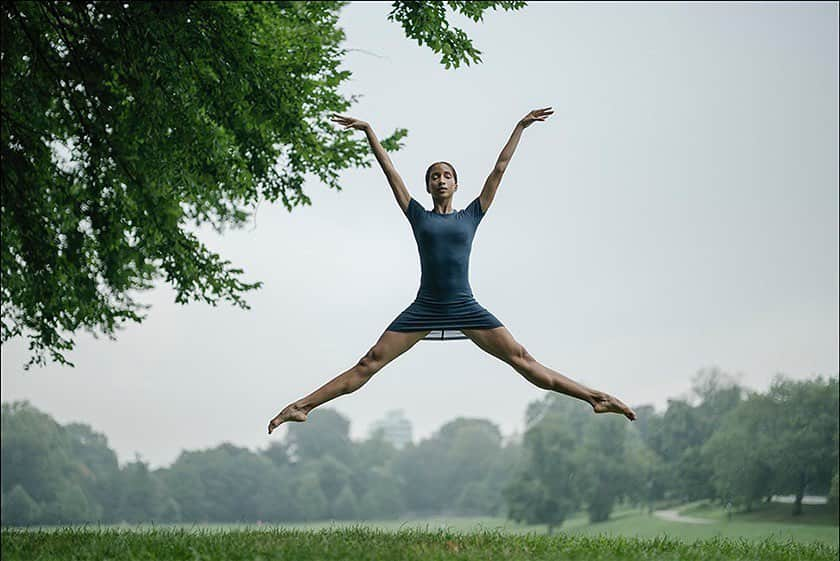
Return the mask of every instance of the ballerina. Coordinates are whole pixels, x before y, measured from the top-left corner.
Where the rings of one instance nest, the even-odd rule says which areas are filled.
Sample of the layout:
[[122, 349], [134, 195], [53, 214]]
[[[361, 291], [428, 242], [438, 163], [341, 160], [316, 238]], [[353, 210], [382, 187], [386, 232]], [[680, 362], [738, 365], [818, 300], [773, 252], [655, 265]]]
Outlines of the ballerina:
[[457, 173], [450, 162], [434, 162], [425, 173], [426, 190], [432, 197], [433, 209], [429, 212], [412, 197], [369, 124], [361, 120], [334, 114], [331, 119], [344, 127], [363, 131], [389, 183], [397, 202], [411, 224], [420, 255], [421, 280], [416, 299], [392, 321], [376, 342], [356, 364], [308, 395], [288, 405], [269, 422], [268, 434], [287, 421], [303, 422], [312, 409], [339, 396], [356, 391], [387, 364], [422, 340], [445, 340], [470, 339], [481, 349], [503, 361], [537, 387], [571, 396], [589, 403], [595, 413], [619, 413], [634, 421], [636, 413], [621, 401], [607, 393], [589, 388], [541, 364], [517, 341], [500, 321], [476, 301], [469, 284], [468, 275], [470, 250], [477, 227], [489, 208], [523, 131], [534, 122], [546, 120], [554, 111], [549, 107], [531, 111], [519, 121], [479, 194], [466, 208], [457, 211], [452, 208], [454, 194], [458, 191]]

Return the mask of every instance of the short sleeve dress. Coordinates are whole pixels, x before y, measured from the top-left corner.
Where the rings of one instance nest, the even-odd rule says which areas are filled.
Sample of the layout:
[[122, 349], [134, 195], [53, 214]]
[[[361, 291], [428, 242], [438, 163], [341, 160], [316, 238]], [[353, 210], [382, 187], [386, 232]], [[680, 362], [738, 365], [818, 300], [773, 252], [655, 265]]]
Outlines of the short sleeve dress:
[[421, 280], [416, 298], [386, 329], [399, 332], [430, 331], [423, 340], [450, 340], [467, 338], [460, 329], [483, 329], [504, 326], [501, 322], [475, 300], [469, 282], [469, 260], [472, 243], [477, 227], [484, 215], [477, 196], [465, 209], [447, 214], [442, 214], [425, 210], [412, 196], [406, 211], [419, 251], [421, 266]]

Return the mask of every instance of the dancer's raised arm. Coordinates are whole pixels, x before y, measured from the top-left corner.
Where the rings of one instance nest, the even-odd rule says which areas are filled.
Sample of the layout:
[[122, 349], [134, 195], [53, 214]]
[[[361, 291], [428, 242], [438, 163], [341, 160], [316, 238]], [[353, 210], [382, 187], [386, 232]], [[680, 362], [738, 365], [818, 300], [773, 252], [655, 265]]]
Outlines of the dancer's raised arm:
[[332, 120], [342, 125], [346, 128], [351, 128], [364, 131], [370, 144], [376, 158], [383, 170], [390, 185], [396, 199], [404, 214], [406, 213], [411, 197], [401, 177], [396, 170], [387, 153], [381, 145], [368, 122], [352, 118], [334, 114]]
[[518, 122], [507, 143], [498, 158], [493, 170], [486, 180], [479, 197], [482, 211], [486, 212], [491, 204], [506, 168], [518, 144], [522, 131], [535, 121], [544, 121], [547, 117], [553, 113], [550, 106], [546, 108], [534, 110], [530, 112]]

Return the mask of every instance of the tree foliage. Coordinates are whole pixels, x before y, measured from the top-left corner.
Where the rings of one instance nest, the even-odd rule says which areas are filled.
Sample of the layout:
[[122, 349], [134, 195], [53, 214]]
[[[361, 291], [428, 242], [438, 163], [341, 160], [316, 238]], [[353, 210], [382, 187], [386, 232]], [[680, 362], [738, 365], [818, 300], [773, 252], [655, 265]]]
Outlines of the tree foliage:
[[801, 514], [803, 497], [808, 489], [821, 494], [828, 494], [832, 477], [836, 472], [838, 453], [838, 409], [840, 397], [837, 378], [797, 381], [777, 377], [767, 394], [752, 394], [729, 414], [718, 431], [705, 443], [704, 452], [713, 467], [713, 480], [721, 496], [749, 509], [756, 501], [773, 493], [795, 495], [793, 514]]
[[776, 404], [776, 414], [782, 421], [776, 423], [770, 456], [774, 459], [774, 486], [782, 493], [791, 493], [795, 495], [793, 514], [802, 514], [802, 497], [809, 488], [817, 490], [822, 494], [827, 494], [838, 459], [838, 408], [840, 404], [840, 395], [837, 378], [826, 379], [819, 376], [816, 380], [792, 380], [777, 376], [767, 396]]
[[[141, 322], [146, 308], [137, 296], [161, 280], [174, 287], [177, 302], [229, 303], [247, 309], [244, 295], [262, 284], [244, 280], [244, 271], [205, 246], [194, 231], [204, 223], [219, 231], [244, 225], [260, 201], [281, 202], [287, 209], [312, 203], [303, 190], [305, 173], [313, 174], [329, 188], [341, 190], [337, 177], [342, 169], [371, 166], [367, 144], [329, 123], [329, 114], [348, 110], [356, 96], [345, 99], [337, 89], [352, 73], [342, 68], [344, 31], [337, 25], [339, 9], [347, 2], [17, 2], [3, 2], [0, 39], [2, 86], [2, 206], [2, 287], [2, 343], [16, 336], [28, 337], [31, 356], [25, 367], [52, 360], [71, 365], [63, 354], [74, 347], [74, 335], [80, 330], [112, 337], [126, 321]], [[459, 29], [449, 30], [443, 5], [433, 2], [396, 2], [389, 18], [402, 24], [408, 36], [442, 54], [447, 67], [478, 59], [479, 52]], [[488, 8], [518, 9], [525, 2], [447, 2], [448, 7], [477, 21]], [[397, 150], [407, 131], [399, 128], [381, 142], [387, 150]]]
[[[591, 408], [580, 402], [549, 394], [542, 403], [536, 402], [530, 406], [526, 416], [532, 421], [524, 436], [523, 445], [526, 460], [521, 468], [520, 475], [511, 482], [505, 491], [512, 519], [525, 522], [549, 524], [549, 531], [558, 526], [581, 507], [585, 508], [592, 522], [599, 522], [607, 519], [616, 503], [626, 497], [637, 496], [636, 491], [648, 467], [643, 459], [647, 450], [638, 438], [628, 441], [627, 435], [630, 430], [623, 418], [612, 416], [592, 416]], [[536, 414], [536, 410], [542, 410], [544, 414]]]
[[714, 367], [700, 370], [693, 379], [691, 395], [686, 398], [668, 400], [668, 405], [664, 413], [646, 415], [644, 422], [644, 442], [661, 461], [648, 485], [653, 493], [649, 499], [662, 498], [690, 501], [714, 496], [712, 469], [709, 457], [702, 454], [702, 447], [716, 430], [720, 427], [726, 414], [737, 406], [742, 398], [743, 390], [733, 377]]
[[441, 62], [447, 69], [460, 67], [460, 63], [481, 62], [481, 51], [475, 48], [465, 32], [458, 28], [450, 29], [447, 19], [447, 7], [477, 22], [483, 20], [483, 13], [489, 8], [501, 7], [506, 10], [519, 9], [527, 4], [523, 1], [487, 1], [464, 0], [460, 1], [431, 2], [399, 1], [393, 3], [393, 8], [388, 17], [389, 20], [400, 22], [407, 37], [417, 40], [418, 44], [428, 46], [438, 53], [442, 53]]
[[[486, 420], [460, 417], [446, 423], [431, 436], [416, 445], [410, 443], [395, 458], [392, 469], [402, 480], [402, 491], [413, 511], [419, 514], [443, 512], [458, 512], [462, 507], [469, 511], [474, 511], [476, 501], [491, 505], [493, 509], [500, 507], [504, 500], [500, 489], [508, 480], [510, 470], [515, 460], [502, 445], [500, 431], [496, 425]], [[476, 497], [476, 483], [484, 491], [490, 488], [489, 496]], [[465, 488], [472, 483], [471, 490]]]
[[728, 414], [721, 429], [714, 433], [703, 446], [703, 457], [707, 458], [712, 469], [714, 486], [718, 495], [727, 501], [750, 510], [755, 503], [772, 493], [773, 460], [770, 456], [776, 432], [774, 426], [785, 421], [776, 417], [772, 401], [766, 395], [754, 394]]

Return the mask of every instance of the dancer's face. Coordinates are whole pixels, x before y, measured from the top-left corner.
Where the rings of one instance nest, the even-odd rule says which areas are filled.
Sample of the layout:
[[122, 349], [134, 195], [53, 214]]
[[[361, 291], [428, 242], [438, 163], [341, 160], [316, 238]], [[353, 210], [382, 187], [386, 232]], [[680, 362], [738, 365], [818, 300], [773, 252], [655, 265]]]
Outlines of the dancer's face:
[[431, 193], [434, 199], [444, 199], [452, 196], [457, 189], [457, 186], [452, 169], [445, 164], [435, 164], [432, 169], [429, 176], [429, 183], [427, 186], [427, 192]]

